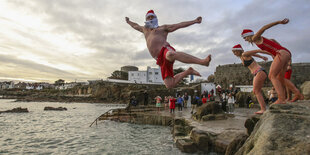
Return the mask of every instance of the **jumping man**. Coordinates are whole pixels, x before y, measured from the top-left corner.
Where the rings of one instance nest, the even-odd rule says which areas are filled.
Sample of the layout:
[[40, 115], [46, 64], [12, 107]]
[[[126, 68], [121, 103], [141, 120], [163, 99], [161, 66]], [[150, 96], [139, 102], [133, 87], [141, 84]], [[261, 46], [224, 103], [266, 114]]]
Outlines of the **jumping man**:
[[190, 67], [190, 68], [185, 71], [174, 76], [173, 71], [173, 64], [175, 60], [185, 63], [192, 64], [198, 64], [208, 66], [211, 60], [211, 55], [210, 55], [204, 59], [201, 59], [185, 53], [177, 51], [172, 47], [168, 44], [167, 39], [168, 33], [173, 32], [177, 29], [187, 27], [196, 23], [201, 23], [202, 19], [201, 17], [196, 18], [196, 19], [191, 21], [183, 22], [177, 24], [167, 25], [158, 26], [158, 20], [153, 10], [147, 11], [145, 26], [141, 26], [134, 22], [130, 21], [128, 17], [125, 18], [127, 23], [134, 29], [143, 33], [145, 37], [148, 49], [152, 57], [157, 60], [157, 65], [161, 66], [161, 71], [162, 77], [167, 88], [173, 88], [185, 77], [192, 74], [194, 75], [201, 76], [199, 72]]

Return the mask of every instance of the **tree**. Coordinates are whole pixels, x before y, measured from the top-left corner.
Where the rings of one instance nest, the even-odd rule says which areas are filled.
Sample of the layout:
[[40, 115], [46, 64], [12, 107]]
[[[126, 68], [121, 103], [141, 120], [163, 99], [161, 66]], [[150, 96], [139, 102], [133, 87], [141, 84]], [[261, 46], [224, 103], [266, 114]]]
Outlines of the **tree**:
[[208, 75], [208, 79], [207, 77], [208, 82], [214, 82], [215, 81], [215, 77], [212, 73], [209, 77]]
[[65, 81], [66, 80], [60, 79], [56, 81], [55, 82], [56, 87], [57, 86], [64, 85]]
[[[185, 71], [185, 69], [181, 67], [178, 68], [173, 70], [175, 76], [177, 74]], [[188, 76], [184, 78], [179, 82], [179, 84], [183, 84], [188, 83], [187, 79], [184, 79], [188, 77]]]
[[128, 73], [123, 71], [122, 71], [117, 70], [113, 72], [110, 77], [107, 78], [111, 79], [115, 79], [128, 80]]

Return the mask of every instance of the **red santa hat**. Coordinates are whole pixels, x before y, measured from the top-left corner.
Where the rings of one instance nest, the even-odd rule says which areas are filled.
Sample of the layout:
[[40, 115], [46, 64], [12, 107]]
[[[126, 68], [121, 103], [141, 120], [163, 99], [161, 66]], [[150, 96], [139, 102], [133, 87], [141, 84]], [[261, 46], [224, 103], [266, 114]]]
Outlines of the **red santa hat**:
[[243, 38], [249, 36], [254, 35], [254, 32], [252, 30], [248, 29], [244, 29], [242, 33], [241, 34], [241, 35]]
[[146, 15], [146, 19], [148, 16], [152, 16], [157, 17], [154, 12], [153, 10], [149, 10]]
[[242, 46], [240, 44], [236, 44], [238, 45], [233, 46], [232, 50], [243, 50]]

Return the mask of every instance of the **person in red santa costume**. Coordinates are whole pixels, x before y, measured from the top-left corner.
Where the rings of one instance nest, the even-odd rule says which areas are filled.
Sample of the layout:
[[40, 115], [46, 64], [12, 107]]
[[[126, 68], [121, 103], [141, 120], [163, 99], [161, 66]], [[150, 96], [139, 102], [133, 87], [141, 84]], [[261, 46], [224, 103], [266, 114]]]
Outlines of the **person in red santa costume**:
[[248, 68], [254, 76], [253, 79], [253, 92], [255, 95], [260, 105], [260, 108], [262, 108], [258, 111], [254, 113], [257, 114], [263, 114], [266, 110], [266, 106], [261, 89], [262, 89], [264, 82], [268, 75], [265, 69], [260, 66], [254, 59], [253, 57], [257, 57], [262, 59], [267, 62], [268, 58], [252, 52], [251, 51], [247, 51], [245, 52], [240, 44], [236, 44], [232, 49], [233, 54], [241, 59], [243, 66]]
[[[262, 36], [263, 33], [268, 29], [276, 25], [281, 24], [287, 24], [290, 20], [285, 18], [285, 19], [279, 21], [273, 22], [264, 26], [256, 33], [249, 29], [244, 29], [241, 35], [244, 39], [246, 41], [251, 43], [251, 44], [255, 43], [261, 50], [254, 50], [250, 52], [253, 53], [262, 53], [271, 55], [274, 59], [270, 67], [269, 75], [268, 76], [272, 83], [278, 95], [278, 100], [273, 104], [284, 104], [286, 103], [285, 94], [285, 80], [284, 78], [288, 63], [291, 58], [291, 54], [290, 51], [276, 42], [270, 39], [268, 39]], [[297, 99], [295, 100], [300, 100], [304, 98], [302, 96], [299, 92], [299, 94], [295, 94]], [[295, 88], [290, 88], [291, 90]]]
[[144, 34], [146, 41], [147, 47], [152, 57], [157, 61], [157, 65], [159, 65], [161, 69], [161, 72], [164, 83], [167, 88], [174, 88], [185, 76], [192, 75], [201, 76], [199, 72], [190, 67], [190, 68], [178, 74], [174, 75], [173, 72], [173, 65], [175, 60], [185, 63], [190, 64], [198, 64], [208, 66], [211, 60], [211, 55], [208, 55], [206, 58], [202, 59], [196, 57], [183, 52], [177, 51], [172, 47], [170, 45], [167, 41], [167, 37], [169, 33], [176, 31], [178, 29], [190, 26], [197, 23], [200, 24], [202, 20], [202, 17], [197, 17], [195, 20], [178, 23], [179, 24], [163, 25], [159, 26], [157, 17], [152, 9], [147, 12], [145, 19], [146, 19], [144, 27], [134, 22], [130, 21], [128, 17], [125, 18], [126, 22], [133, 28], [138, 31]]

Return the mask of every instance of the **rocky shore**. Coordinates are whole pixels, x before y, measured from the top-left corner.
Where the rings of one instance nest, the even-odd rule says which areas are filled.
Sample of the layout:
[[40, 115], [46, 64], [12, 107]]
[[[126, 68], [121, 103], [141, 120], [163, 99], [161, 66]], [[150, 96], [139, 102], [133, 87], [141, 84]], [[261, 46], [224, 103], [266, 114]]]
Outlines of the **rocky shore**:
[[143, 103], [145, 99], [145, 95], [144, 92], [147, 91], [148, 103], [152, 103], [154, 97], [160, 95], [160, 96], [169, 95], [175, 95], [177, 89], [172, 89], [170, 90], [166, 89], [164, 85], [137, 84], [118, 83], [114, 83], [101, 81], [93, 84], [81, 86], [77, 86], [73, 88], [64, 90], [47, 89], [39, 90], [22, 90], [14, 89], [0, 90], [0, 94], [1, 98], [6, 99], [16, 99], [16, 101], [25, 102], [69, 102], [92, 103], [119, 103], [123, 104], [128, 103], [131, 97], [135, 96], [139, 103]]
[[[296, 103], [292, 103], [281, 105], [272, 105], [268, 111], [262, 115], [252, 115], [254, 110], [250, 111], [242, 108], [236, 110], [235, 116], [229, 116], [225, 119], [217, 120], [196, 120], [198, 113], [192, 116], [186, 110], [181, 113], [177, 113], [173, 115], [166, 111], [157, 113], [154, 107], [137, 107], [129, 109], [116, 109], [100, 116], [97, 121], [107, 120], [132, 123], [171, 126], [173, 136], [177, 146], [182, 152], [193, 153], [213, 153], [230, 155], [235, 154], [310, 154], [310, 101], [303, 101]], [[216, 110], [209, 107], [216, 107], [216, 103], [212, 103], [202, 107], [197, 111], [204, 116], [211, 115], [224, 115]]]

